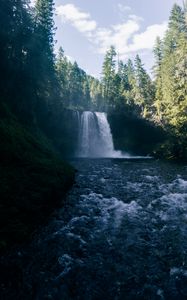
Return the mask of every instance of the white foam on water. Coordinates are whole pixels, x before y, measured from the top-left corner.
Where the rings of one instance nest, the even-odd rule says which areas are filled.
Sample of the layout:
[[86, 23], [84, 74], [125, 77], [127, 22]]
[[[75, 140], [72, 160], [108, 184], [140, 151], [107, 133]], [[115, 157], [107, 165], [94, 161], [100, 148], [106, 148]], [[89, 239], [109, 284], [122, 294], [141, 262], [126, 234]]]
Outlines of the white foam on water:
[[148, 205], [148, 209], [155, 212], [155, 213], [161, 220], [162, 221], [166, 222], [171, 221], [169, 222], [176, 220], [177, 222], [182, 218], [183, 220], [187, 219], [187, 181], [186, 181], [178, 176], [177, 177], [177, 178], [170, 183], [168, 184], [163, 184], [159, 186], [158, 187], [159, 191], [163, 194], [162, 196], [154, 200]]
[[170, 276], [174, 276], [182, 274], [183, 275], [186, 277], [187, 277], [187, 270], [182, 268], [172, 267], [170, 270]]
[[58, 258], [58, 261], [61, 266], [63, 269], [63, 270], [58, 276], [56, 279], [57, 280], [62, 278], [68, 274], [71, 271], [72, 267], [73, 263], [74, 265], [74, 261], [73, 259], [70, 255], [66, 254], [62, 255], [62, 256]]
[[181, 178], [179, 178], [178, 180], [177, 178], [178, 184], [180, 189], [187, 192], [187, 181], [186, 181]]
[[144, 175], [143, 177], [147, 180], [145, 181], [152, 182], [158, 182], [159, 180], [159, 176], [158, 176]]
[[132, 190], [134, 192], [138, 192], [142, 191], [142, 189], [143, 183], [131, 182], [127, 182], [126, 186], [127, 188]]
[[133, 218], [137, 217], [139, 212], [142, 208], [136, 201], [132, 201], [129, 203], [125, 203], [121, 201], [114, 197], [108, 198], [103, 197], [101, 194], [97, 194], [92, 192], [88, 195], [82, 195], [81, 197], [83, 198], [80, 204], [81, 205], [83, 206], [83, 211], [87, 210], [92, 212], [91, 213], [93, 214], [95, 208], [97, 211], [97, 216], [98, 222], [99, 222], [103, 225], [99, 228], [107, 229], [105, 228], [109, 226], [113, 227], [117, 227], [121, 225], [121, 221], [125, 216], [129, 218]]
[[160, 191], [162, 191], [164, 193], [172, 192], [176, 192], [180, 193], [183, 192], [187, 192], [187, 181], [183, 179], [178, 175], [177, 178], [170, 183], [168, 184], [164, 184], [160, 185]]

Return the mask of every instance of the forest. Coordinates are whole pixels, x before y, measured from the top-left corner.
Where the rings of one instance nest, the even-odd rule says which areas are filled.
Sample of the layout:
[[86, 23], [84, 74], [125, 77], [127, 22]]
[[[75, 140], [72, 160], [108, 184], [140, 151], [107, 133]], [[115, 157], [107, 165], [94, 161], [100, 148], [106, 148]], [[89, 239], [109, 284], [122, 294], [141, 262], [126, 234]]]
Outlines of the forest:
[[81, 69], [76, 62], [70, 62], [65, 55], [62, 47], [60, 47], [58, 54], [54, 55], [54, 40], [55, 26], [53, 18], [54, 12], [54, 1], [39, 0], [34, 8], [29, 7], [29, 1], [1, 1], [1, 48], [1, 106], [6, 107], [18, 118], [21, 123], [31, 127], [35, 126], [43, 131], [48, 135], [57, 116], [66, 109], [73, 110], [85, 110], [114, 112], [118, 111], [148, 120], [161, 127], [168, 133], [168, 140], [159, 150], [161, 156], [185, 159], [186, 155], [186, 126], [187, 78], [186, 69], [187, 54], [186, 4], [183, 8], [176, 4], [172, 8], [170, 15], [168, 29], [163, 40], [157, 38], [154, 49], [155, 63], [153, 67], [153, 79], [148, 74], [138, 54], [134, 62], [130, 59], [124, 62], [117, 59], [117, 53], [113, 46], [108, 50], [105, 56], [102, 69], [102, 76], [100, 80], [94, 78]]
[[[163, 39], [157, 38], [154, 49], [155, 63], [153, 67], [153, 77], [148, 74], [138, 54], [133, 62], [131, 59], [124, 61], [119, 60], [115, 48], [111, 45], [105, 56], [102, 69], [102, 75], [100, 80], [89, 75], [78, 66], [77, 62], [71, 63], [61, 47], [56, 55], [54, 49], [55, 42], [54, 5], [54, 0], [37, 0], [35, 7], [31, 7], [29, 0], [0, 0], [0, 88], [1, 92], [0, 103], [0, 153], [1, 161], [0, 165], [2, 210], [1, 227], [2, 231], [1, 249], [12, 243], [12, 234], [15, 233], [15, 240], [21, 240], [33, 230], [33, 213], [38, 222], [41, 216], [38, 210], [42, 207], [48, 216], [50, 203], [50, 193], [56, 194], [55, 199], [71, 185], [74, 179], [74, 169], [62, 161], [62, 157], [67, 153], [71, 143], [71, 138], [67, 134], [67, 128], [72, 129], [73, 124], [67, 122], [67, 115], [69, 111], [98, 111], [119, 116], [120, 120], [127, 118], [138, 120], [159, 129], [164, 135], [162, 142], [156, 144], [151, 154], [158, 158], [175, 159], [182, 161], [187, 160], [187, 5], [186, 1], [183, 7], [175, 4], [171, 11], [167, 31]], [[32, 225], [27, 224], [28, 216]], [[7, 202], [13, 207], [10, 211]], [[44, 181], [48, 182], [47, 186]]]
[[[5, 300], [42, 300], [46, 299], [91, 300], [132, 300], [187, 299], [186, 279], [187, 275], [187, 177], [186, 173], [187, 151], [187, 0], [182, 5], [174, 4], [170, 12], [167, 31], [162, 39], [157, 37], [153, 51], [154, 61], [152, 72], [148, 72], [141, 57], [137, 54], [134, 59], [120, 60], [116, 49], [112, 44], [105, 54], [99, 79], [88, 74], [75, 62], [71, 62], [62, 45], [56, 52], [55, 0], [36, 0], [34, 7], [29, 0], [0, 0], [0, 252], [1, 256], [0, 261], [0, 299]], [[80, 13], [85, 16], [89, 19], [89, 14]], [[81, 137], [82, 145], [78, 148]]]

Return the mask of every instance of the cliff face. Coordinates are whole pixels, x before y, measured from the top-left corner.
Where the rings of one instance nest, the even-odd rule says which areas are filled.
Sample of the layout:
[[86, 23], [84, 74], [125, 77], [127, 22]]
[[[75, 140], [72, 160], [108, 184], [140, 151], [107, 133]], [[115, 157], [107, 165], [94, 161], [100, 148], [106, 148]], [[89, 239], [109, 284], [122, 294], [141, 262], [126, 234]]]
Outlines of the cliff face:
[[[167, 140], [167, 136], [165, 132], [161, 128], [150, 122], [146, 120], [129, 113], [109, 112], [107, 115], [108, 121], [110, 125], [115, 148], [115, 150], [120, 150], [128, 152], [135, 155], [143, 155], [152, 154]], [[77, 150], [80, 126], [80, 122], [82, 111], [76, 111], [65, 109], [61, 112], [60, 112], [58, 117], [53, 118], [52, 127], [47, 129], [47, 134], [54, 144], [57, 149], [66, 157], [70, 156], [70, 157], [74, 156]]]
[[114, 143], [115, 149], [125, 151], [133, 154], [142, 155], [153, 154], [160, 143], [164, 142], [166, 135], [162, 129], [147, 121], [143, 119], [136, 117], [132, 115], [116, 113], [108, 113], [108, 118], [113, 136]]

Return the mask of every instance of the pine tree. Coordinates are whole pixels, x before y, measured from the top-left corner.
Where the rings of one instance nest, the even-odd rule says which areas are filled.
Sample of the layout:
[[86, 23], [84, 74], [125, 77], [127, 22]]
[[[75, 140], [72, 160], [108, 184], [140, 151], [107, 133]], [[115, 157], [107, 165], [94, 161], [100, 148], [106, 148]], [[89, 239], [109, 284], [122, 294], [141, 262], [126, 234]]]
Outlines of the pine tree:
[[102, 95], [103, 87], [100, 81], [99, 80], [94, 78], [95, 77], [90, 77], [89, 80], [90, 91], [91, 103], [91, 108], [95, 110], [103, 111], [105, 106], [104, 103], [104, 99]]
[[[175, 4], [171, 12], [169, 20], [169, 28], [164, 39], [163, 44], [163, 55], [161, 67], [162, 89], [162, 101], [163, 111], [162, 116], [165, 123], [176, 125], [177, 123], [177, 117], [176, 113], [179, 108], [180, 96], [179, 98], [178, 92], [182, 89], [179, 87], [182, 80], [183, 82], [183, 77], [179, 78], [180, 70], [180, 62], [179, 64], [180, 53], [182, 50], [182, 56], [185, 57], [185, 53], [182, 49], [182, 45], [185, 45], [187, 31], [186, 30], [185, 16], [184, 12], [181, 7]], [[184, 66], [186, 64], [183, 62]], [[185, 91], [182, 92], [185, 94]]]
[[187, 27], [187, 0], [184, 0], [183, 5], [184, 9], [185, 21]]
[[69, 91], [68, 87], [69, 83], [69, 77], [70, 63], [69, 63], [67, 58], [64, 54], [64, 50], [60, 46], [59, 51], [56, 61], [56, 65], [55, 63], [57, 75], [59, 81], [60, 87], [60, 96], [62, 100], [63, 105], [68, 106], [69, 104]]
[[106, 100], [104, 101], [110, 105], [112, 105], [113, 101], [114, 93], [113, 95], [114, 79], [115, 75], [116, 61], [115, 59], [117, 54], [116, 53], [114, 46], [111, 46], [109, 50], [107, 52], [105, 56], [102, 71], [102, 81], [104, 90], [103, 91], [103, 95]]
[[27, 120], [32, 110], [31, 97], [31, 86], [30, 67], [31, 69], [30, 60], [30, 48], [33, 30], [33, 24], [31, 19], [31, 15], [29, 10], [28, 1], [24, 0], [12, 0], [0, 1], [0, 49], [1, 71], [2, 77], [0, 81], [2, 100], [5, 98], [16, 112], [20, 115], [24, 115]]
[[185, 0], [184, 9], [175, 4], [172, 9], [170, 17], [168, 30], [162, 42], [157, 41], [154, 51], [156, 63], [154, 68], [155, 74], [156, 96], [154, 104], [156, 108], [156, 121], [162, 124], [163, 128], [171, 135], [173, 136], [172, 140], [168, 143], [166, 151], [170, 152], [171, 155], [184, 156], [187, 148], [186, 140], [187, 120], [187, 45], [187, 13], [186, 6], [187, 2]]
[[55, 68], [55, 64], [53, 51], [54, 43], [54, 34], [55, 30], [53, 17], [54, 13], [54, 0], [37, 0], [35, 7], [34, 14], [35, 27], [34, 31], [34, 35], [33, 60], [33, 72], [37, 82], [37, 91], [38, 96], [42, 95], [44, 89], [45, 91], [45, 102], [49, 108], [51, 105], [51, 110], [54, 106], [53, 99], [58, 98], [59, 94], [59, 88], [56, 76]]
[[169, 19], [169, 30], [172, 30], [173, 34], [174, 35], [185, 31], [185, 15], [184, 11], [179, 5], [175, 4], [174, 5], [171, 11], [171, 13]]
[[54, 36], [55, 30], [53, 17], [54, 13], [54, 0], [37, 0], [35, 7], [35, 19], [36, 31], [40, 37], [44, 49], [48, 55], [48, 59], [52, 61], [53, 62], [54, 55], [53, 57]]
[[162, 115], [164, 107], [162, 103], [163, 99], [163, 88], [162, 69], [163, 51], [163, 44], [160, 38], [158, 37], [157, 37], [154, 49], [153, 50], [154, 55], [155, 59], [155, 65], [153, 68], [155, 79], [155, 86], [156, 90], [155, 97], [154, 106], [156, 110], [155, 115], [155, 120], [160, 123], [161, 121], [162, 123]]
[[171, 13], [169, 19], [169, 23], [168, 30], [165, 37], [164, 42], [164, 51], [166, 56], [173, 53], [175, 50], [177, 46], [178, 37], [181, 33], [185, 31], [186, 26], [185, 25], [185, 16], [184, 12], [180, 6], [176, 4], [175, 3], [171, 11]]
[[144, 68], [144, 67], [140, 58], [138, 54], [135, 59], [135, 71], [136, 83], [136, 87], [135, 104], [136, 104], [141, 108], [142, 114], [145, 118], [146, 117], [151, 113], [152, 109], [153, 100], [154, 96], [154, 90], [150, 76], [149, 76]]

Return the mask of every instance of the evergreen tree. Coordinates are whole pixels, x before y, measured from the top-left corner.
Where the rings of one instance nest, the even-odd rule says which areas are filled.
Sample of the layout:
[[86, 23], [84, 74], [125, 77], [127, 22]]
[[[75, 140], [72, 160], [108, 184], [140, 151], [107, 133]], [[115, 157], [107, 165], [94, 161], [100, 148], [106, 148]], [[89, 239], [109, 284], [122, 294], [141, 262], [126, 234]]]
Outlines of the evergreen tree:
[[69, 91], [68, 87], [69, 83], [68, 84], [69, 78], [70, 63], [69, 63], [67, 58], [64, 54], [64, 50], [60, 46], [59, 51], [56, 61], [56, 68], [57, 76], [59, 81], [60, 87], [60, 94], [63, 104], [63, 105], [68, 106], [69, 104]]
[[5, 98], [16, 112], [20, 115], [25, 115], [25, 119], [28, 119], [31, 111], [31, 82], [30, 71], [31, 67], [30, 62], [30, 49], [33, 31], [33, 25], [30, 12], [28, 5], [29, 1], [23, 0], [12, 0], [0, 1], [0, 46], [1, 68], [2, 77], [0, 83], [2, 99]]
[[162, 68], [163, 50], [163, 44], [160, 38], [158, 37], [157, 37], [155, 46], [153, 50], [155, 59], [155, 65], [153, 69], [154, 70], [155, 82], [155, 86], [156, 90], [155, 97], [154, 106], [156, 110], [155, 113], [155, 120], [160, 123], [161, 121], [162, 123], [162, 116], [163, 110], [164, 108], [162, 103], [163, 99], [163, 87], [162, 72]]
[[164, 38], [162, 43], [157, 41], [154, 52], [156, 62], [154, 70], [155, 72], [156, 98], [154, 104], [156, 108], [156, 116], [155, 120], [160, 123], [169, 134], [173, 135], [174, 145], [172, 141], [168, 144], [170, 148], [171, 155], [183, 156], [187, 148], [186, 142], [187, 118], [187, 51], [187, 33], [186, 10], [186, 2], [185, 0], [184, 10], [179, 6], [175, 4], [173, 7], [169, 20], [169, 27]]
[[[55, 30], [53, 17], [54, 13], [54, 0], [37, 0], [35, 7], [34, 14], [35, 27], [34, 30], [34, 36], [33, 61], [33, 69], [34, 75], [36, 79], [37, 85], [37, 95], [45, 100], [49, 110], [54, 108], [54, 104], [53, 102], [54, 98], [58, 99], [59, 95], [59, 88], [55, 70], [55, 65], [53, 49], [54, 45], [54, 34]], [[43, 92], [45, 89], [45, 97], [43, 97]], [[42, 95], [42, 97], [39, 96]]]
[[184, 4], [183, 5], [184, 9], [185, 21], [187, 27], [187, 0], [184, 0]]
[[169, 19], [169, 23], [168, 30], [165, 37], [164, 44], [164, 51], [166, 56], [172, 54], [175, 50], [177, 46], [178, 36], [183, 32], [186, 30], [185, 21], [185, 16], [184, 12], [180, 6], [176, 4], [175, 3], [171, 11], [171, 13]]
[[152, 82], [149, 75], [147, 73], [143, 66], [142, 62], [138, 54], [135, 59], [135, 69], [136, 85], [135, 104], [136, 104], [141, 108], [142, 114], [145, 117], [147, 117], [150, 112], [151, 114], [153, 101], [154, 95], [154, 90]]
[[123, 86], [121, 88], [125, 103], [127, 105], [132, 109], [133, 108], [135, 112], [136, 110], [134, 101], [135, 99], [135, 90], [136, 86], [135, 71], [132, 60], [130, 59], [128, 59], [127, 64], [124, 64], [123, 66], [122, 79], [121, 85]]
[[36, 31], [40, 38], [41, 43], [43, 47], [43, 52], [44, 50], [47, 57], [51, 63], [53, 63], [54, 55], [53, 56], [54, 36], [55, 30], [53, 17], [54, 13], [54, 0], [37, 0], [35, 7], [35, 25]]
[[116, 61], [115, 59], [117, 54], [116, 53], [114, 46], [111, 46], [109, 50], [107, 52], [105, 56], [103, 66], [102, 71], [103, 95], [105, 99], [105, 100], [109, 105], [113, 105], [113, 101], [114, 95], [113, 91], [114, 85], [115, 70], [116, 66]]
[[89, 80], [90, 92], [91, 104], [91, 108], [93, 108], [95, 110], [103, 111], [105, 106], [104, 104], [104, 100], [102, 92], [103, 92], [103, 87], [100, 81], [94, 78], [95, 77], [90, 77]]

